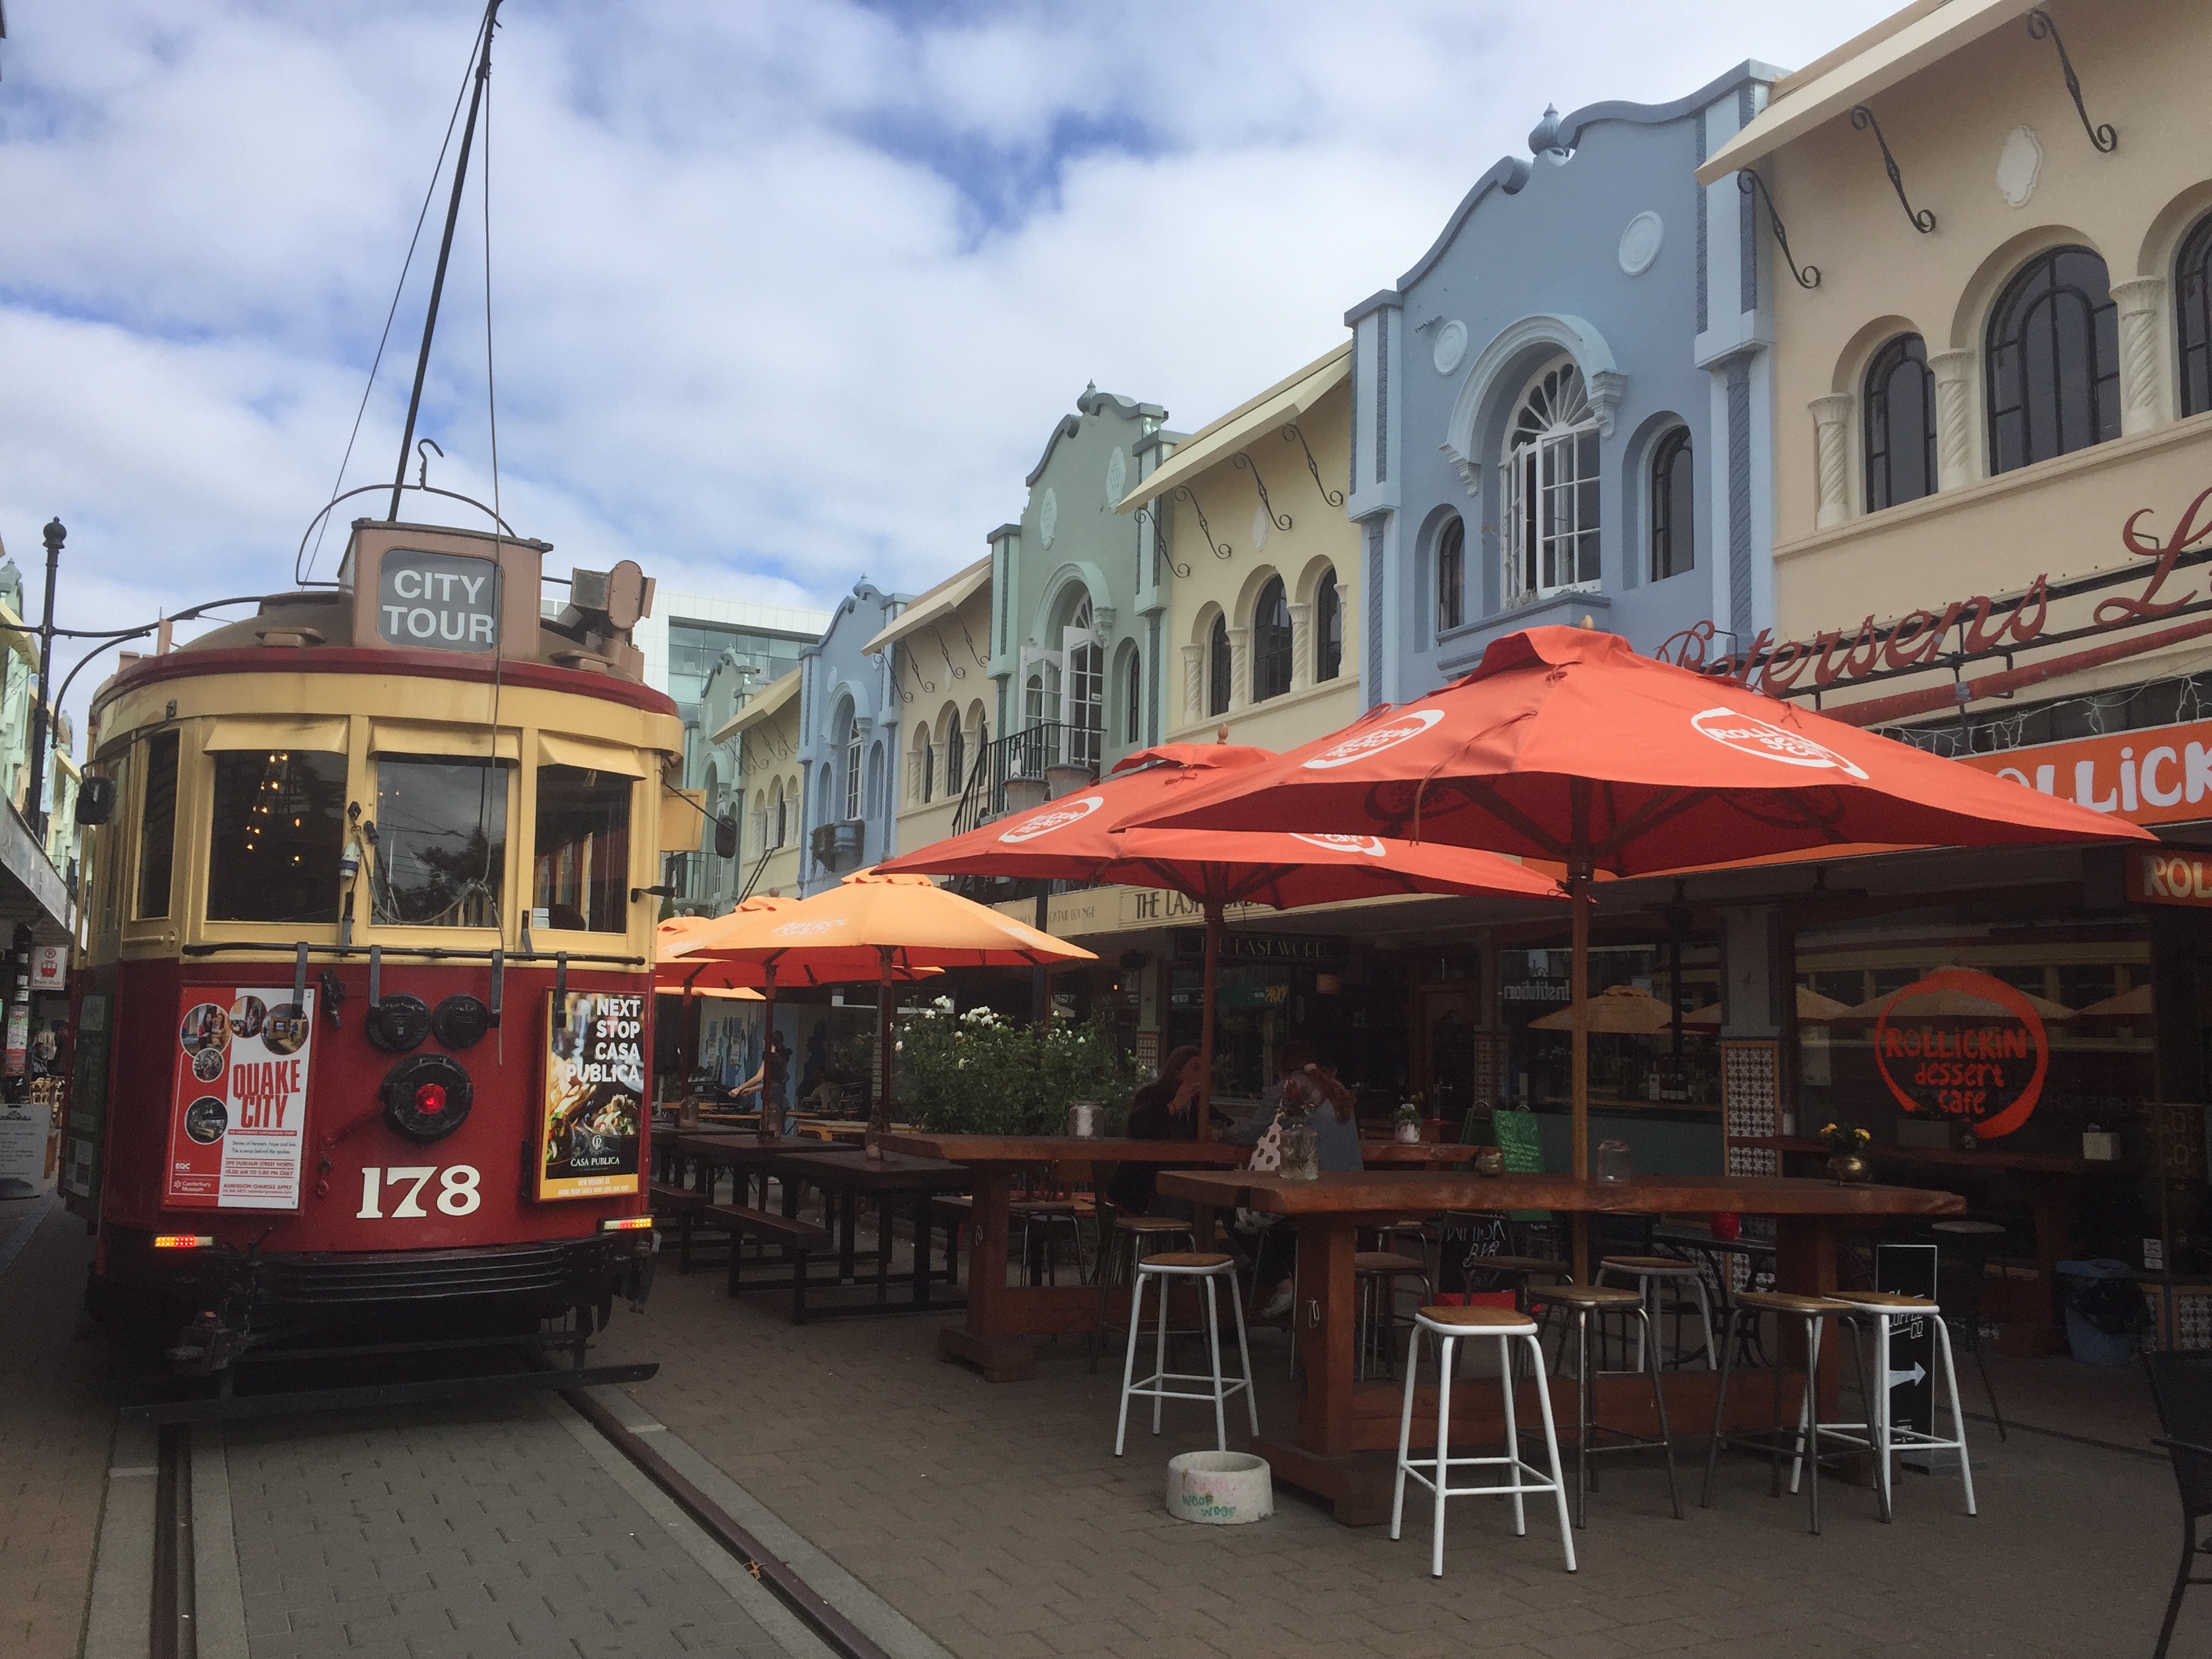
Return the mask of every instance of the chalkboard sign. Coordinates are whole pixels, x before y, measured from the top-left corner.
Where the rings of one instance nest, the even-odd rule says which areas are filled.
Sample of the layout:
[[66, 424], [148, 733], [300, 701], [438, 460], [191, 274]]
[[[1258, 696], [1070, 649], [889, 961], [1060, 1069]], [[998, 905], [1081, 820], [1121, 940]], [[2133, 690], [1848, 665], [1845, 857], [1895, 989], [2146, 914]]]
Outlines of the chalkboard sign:
[[1510, 1283], [1501, 1283], [1481, 1269], [1481, 1258], [1513, 1254], [1509, 1218], [1502, 1212], [1454, 1212], [1446, 1216], [1440, 1231], [1440, 1290], [1449, 1294], [1511, 1289]]
[[[1536, 1115], [1525, 1111], [1498, 1110], [1492, 1117], [1493, 1130], [1503, 1154], [1504, 1171], [1509, 1174], [1540, 1174], [1546, 1171]], [[1512, 1212], [1514, 1220], [1548, 1219], [1548, 1211], [1523, 1211]]]

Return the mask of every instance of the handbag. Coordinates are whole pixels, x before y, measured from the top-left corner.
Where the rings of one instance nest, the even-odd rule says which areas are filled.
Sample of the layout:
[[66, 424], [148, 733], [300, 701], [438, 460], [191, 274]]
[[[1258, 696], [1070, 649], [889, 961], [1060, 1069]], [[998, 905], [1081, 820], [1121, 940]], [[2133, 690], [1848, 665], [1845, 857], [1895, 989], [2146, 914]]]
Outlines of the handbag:
[[[1281, 1141], [1284, 1126], [1279, 1108], [1247, 1158], [1243, 1168], [1253, 1173], [1272, 1173], [1281, 1166]], [[1234, 1212], [1233, 1224], [1241, 1233], [1255, 1234], [1265, 1231], [1282, 1218], [1277, 1215], [1238, 1206]]]

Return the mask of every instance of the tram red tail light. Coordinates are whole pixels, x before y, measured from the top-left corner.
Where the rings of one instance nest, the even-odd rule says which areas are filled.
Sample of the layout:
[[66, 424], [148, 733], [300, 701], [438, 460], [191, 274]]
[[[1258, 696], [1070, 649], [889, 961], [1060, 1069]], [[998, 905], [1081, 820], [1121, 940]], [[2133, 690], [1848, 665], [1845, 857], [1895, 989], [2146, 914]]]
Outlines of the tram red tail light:
[[188, 1249], [212, 1248], [216, 1242], [212, 1236], [198, 1235], [170, 1234], [154, 1236], [152, 1242], [155, 1249]]
[[650, 1231], [653, 1224], [653, 1218], [648, 1214], [637, 1216], [605, 1218], [599, 1222], [599, 1230], [604, 1232], [630, 1231]]

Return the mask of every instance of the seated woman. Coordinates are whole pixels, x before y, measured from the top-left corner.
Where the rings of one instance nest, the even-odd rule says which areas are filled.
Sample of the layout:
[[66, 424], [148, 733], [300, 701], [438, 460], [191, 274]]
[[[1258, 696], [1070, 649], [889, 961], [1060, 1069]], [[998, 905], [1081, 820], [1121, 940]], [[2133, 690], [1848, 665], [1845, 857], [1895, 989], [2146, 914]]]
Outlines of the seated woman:
[[[1183, 1044], [1170, 1052], [1157, 1079], [1137, 1091], [1130, 1107], [1125, 1133], [1129, 1139], [1186, 1141], [1197, 1139], [1197, 1105], [1204, 1079], [1203, 1060], [1199, 1048]], [[1122, 1164], [1106, 1189], [1109, 1200], [1127, 1214], [1188, 1213], [1188, 1206], [1172, 1201], [1170, 1211], [1155, 1211], [1155, 1168], [1150, 1165]]]
[[[1278, 1049], [1276, 1079], [1263, 1091], [1261, 1104], [1252, 1116], [1231, 1127], [1222, 1138], [1235, 1144], [1256, 1145], [1279, 1114], [1286, 1095], [1295, 1093], [1307, 1109], [1307, 1127], [1316, 1134], [1316, 1164], [1322, 1172], [1357, 1172], [1364, 1169], [1354, 1096], [1329, 1067], [1321, 1065], [1313, 1043], [1296, 1039]], [[1296, 1231], [1279, 1219], [1256, 1233], [1237, 1236], [1251, 1252], [1255, 1294], [1273, 1285], [1273, 1295], [1260, 1310], [1261, 1318], [1279, 1318], [1290, 1313], [1292, 1302]]]

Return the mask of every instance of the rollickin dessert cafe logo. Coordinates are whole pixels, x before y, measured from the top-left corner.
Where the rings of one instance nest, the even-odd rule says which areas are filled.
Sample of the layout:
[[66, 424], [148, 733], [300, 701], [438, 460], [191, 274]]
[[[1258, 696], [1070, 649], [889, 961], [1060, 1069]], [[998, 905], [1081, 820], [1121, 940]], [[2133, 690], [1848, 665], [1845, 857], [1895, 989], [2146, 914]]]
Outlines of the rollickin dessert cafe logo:
[[1328, 851], [1353, 853], [1376, 858], [1384, 856], [1387, 849], [1380, 838], [1370, 836], [1320, 834], [1292, 832], [1292, 838]]
[[1444, 717], [1443, 709], [1413, 710], [1389, 718], [1371, 728], [1352, 734], [1304, 763], [1304, 769], [1331, 769], [1366, 759], [1424, 734]]
[[778, 938], [799, 939], [814, 937], [848, 926], [845, 918], [825, 918], [787, 922], [771, 930], [772, 936]]
[[2026, 994], [1993, 976], [1967, 969], [1945, 969], [1905, 987], [1886, 1001], [1871, 1033], [1877, 1066], [1887, 1087], [1906, 1112], [1917, 1117], [1948, 1119], [1963, 1123], [1983, 1140], [2008, 1134], [2026, 1123], [2038, 1103], [2048, 1069], [2049, 1045], [2044, 1020]]
[[999, 839], [1004, 844], [1021, 844], [1085, 819], [1104, 805], [1104, 798], [1095, 795], [1062, 803], [1035, 815], [1002, 834]]
[[1816, 741], [1760, 718], [1722, 706], [1701, 711], [1692, 718], [1692, 727], [1708, 738], [1741, 753], [1798, 767], [1838, 770], [1856, 780], [1866, 780], [1869, 775], [1850, 760]]

